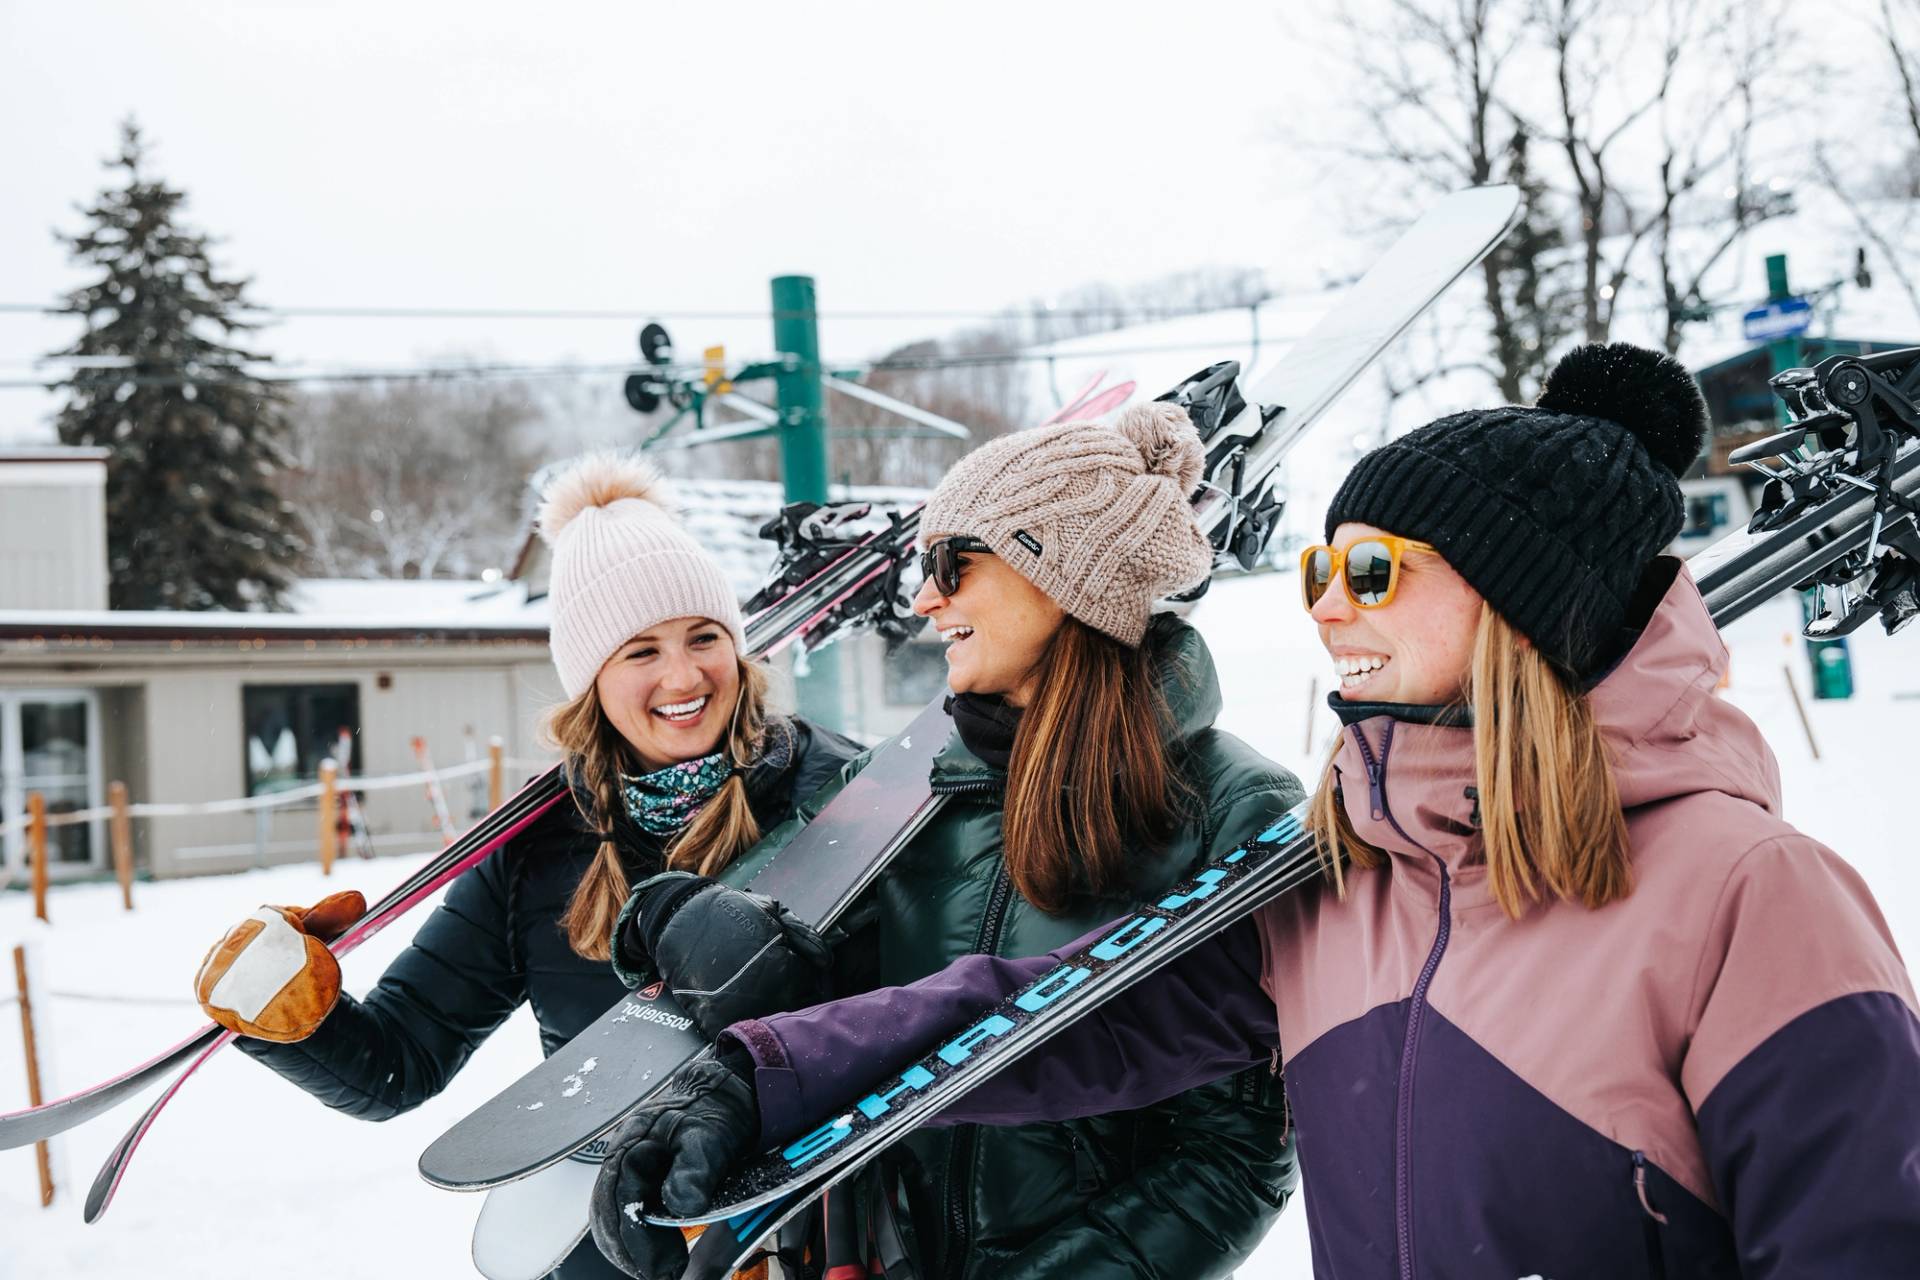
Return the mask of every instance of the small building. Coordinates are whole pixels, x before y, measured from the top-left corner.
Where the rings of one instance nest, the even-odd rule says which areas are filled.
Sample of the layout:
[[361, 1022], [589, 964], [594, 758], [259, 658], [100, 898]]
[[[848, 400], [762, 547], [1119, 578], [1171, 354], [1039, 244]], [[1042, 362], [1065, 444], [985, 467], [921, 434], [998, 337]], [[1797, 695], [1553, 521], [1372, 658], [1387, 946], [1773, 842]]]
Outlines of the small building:
[[[29, 790], [45, 794], [50, 814], [101, 806], [109, 781], [125, 782], [132, 801], [194, 805], [259, 796], [312, 782], [323, 758], [342, 756], [354, 775], [394, 775], [418, 771], [415, 736], [442, 767], [482, 753], [489, 739], [500, 737], [515, 780], [552, 758], [537, 735], [541, 713], [561, 696], [547, 653], [544, 611], [511, 600], [461, 599], [453, 610], [416, 598], [408, 606], [374, 614], [315, 612], [279, 614], [0, 610], [0, 814], [19, 814]], [[310, 799], [281, 808], [140, 819], [134, 825], [135, 863], [160, 876], [214, 872], [315, 856], [317, 801]], [[425, 786], [372, 792], [360, 803], [365, 850], [412, 851], [437, 845]], [[104, 822], [52, 828], [52, 866], [58, 873], [85, 875], [105, 866]], [[484, 779], [449, 785], [448, 806], [459, 826], [485, 808]], [[0, 853], [16, 873], [25, 863], [24, 833], [10, 829]], [[473, 589], [477, 584], [395, 583], [417, 597], [425, 587]]]
[[[27, 837], [16, 821], [30, 791], [44, 795], [50, 815], [100, 807], [112, 781], [124, 782], [133, 802], [201, 806], [246, 800], [313, 782], [321, 759], [340, 755], [353, 775], [416, 773], [415, 736], [442, 767], [485, 752], [490, 738], [502, 739], [511, 785], [553, 757], [540, 743], [538, 721], [561, 694], [546, 648], [547, 610], [517, 583], [301, 581], [283, 613], [112, 611], [107, 604], [103, 450], [45, 448], [0, 451], [0, 825], [0, 882], [24, 870]], [[317, 800], [280, 807], [135, 819], [135, 864], [157, 876], [196, 874], [315, 856]], [[352, 845], [368, 852], [414, 851], [441, 843], [424, 785], [368, 793]], [[50, 828], [51, 871], [81, 877], [107, 866], [105, 821]], [[485, 778], [449, 784], [445, 798], [457, 826], [486, 807]]]

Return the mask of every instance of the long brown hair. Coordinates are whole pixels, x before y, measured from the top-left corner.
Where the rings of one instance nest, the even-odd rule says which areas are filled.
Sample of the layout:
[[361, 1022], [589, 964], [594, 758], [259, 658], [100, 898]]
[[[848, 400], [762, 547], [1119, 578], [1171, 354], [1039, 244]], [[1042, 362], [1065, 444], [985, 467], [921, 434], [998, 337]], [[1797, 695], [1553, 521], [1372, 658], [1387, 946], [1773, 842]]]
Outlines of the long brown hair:
[[1030, 903], [1048, 913], [1062, 910], [1076, 887], [1101, 896], [1128, 891], [1128, 848], [1134, 841], [1156, 849], [1172, 837], [1190, 789], [1174, 766], [1166, 742], [1170, 714], [1147, 648], [1130, 648], [1069, 616], [1052, 638], [1035, 672], [1037, 692], [1021, 716], [1011, 752], [1003, 823], [1005, 862], [1013, 884]]
[[[549, 712], [545, 728], [547, 739], [564, 754], [576, 804], [590, 828], [602, 837], [597, 853], [571, 898], [562, 920], [571, 948], [584, 959], [608, 961], [612, 927], [631, 889], [611, 834], [620, 797], [620, 772], [635, 763], [632, 751], [605, 714], [594, 685]], [[723, 746], [735, 769], [716, 795], [666, 844], [666, 866], [714, 875], [759, 839], [761, 833], [750, 807], [745, 784], [745, 771], [760, 757], [768, 730], [770, 679], [762, 664], [742, 659], [739, 663], [740, 688], [731, 724]]]
[[[1500, 615], [1483, 602], [1465, 698], [1472, 711], [1476, 782], [1485, 860], [1493, 895], [1511, 919], [1547, 895], [1596, 908], [1626, 897], [1632, 889], [1628, 834], [1610, 764], [1587, 698]], [[1334, 760], [1330, 759], [1312, 801], [1310, 827], [1342, 893], [1342, 857], [1362, 868], [1378, 867], [1386, 855], [1357, 837], [1337, 793]]]

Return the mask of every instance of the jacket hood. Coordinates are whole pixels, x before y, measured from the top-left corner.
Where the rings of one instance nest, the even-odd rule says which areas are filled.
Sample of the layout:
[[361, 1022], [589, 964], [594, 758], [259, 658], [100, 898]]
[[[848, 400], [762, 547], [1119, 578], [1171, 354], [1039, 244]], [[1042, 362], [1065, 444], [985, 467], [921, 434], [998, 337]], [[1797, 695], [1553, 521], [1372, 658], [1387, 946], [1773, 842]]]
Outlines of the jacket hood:
[[[1168, 740], [1178, 745], [1191, 739], [1213, 726], [1223, 706], [1218, 674], [1212, 655], [1200, 633], [1175, 615], [1162, 612], [1151, 619], [1144, 642], [1172, 718]], [[1005, 774], [988, 766], [969, 750], [956, 732], [934, 761], [930, 776], [935, 785], [948, 787], [1004, 782]]]
[[[1655, 567], [1672, 578], [1625, 657], [1588, 689], [1587, 698], [1608, 750], [1619, 795], [1630, 822], [1636, 811], [1695, 793], [1720, 792], [1777, 814], [1781, 803], [1777, 762], [1751, 719], [1715, 694], [1730, 658], [1690, 574], [1680, 561], [1662, 557]], [[1480, 853], [1472, 728], [1460, 723], [1432, 723], [1424, 708], [1402, 715], [1385, 707], [1347, 725], [1336, 761], [1346, 812], [1361, 840], [1396, 855], [1432, 854], [1456, 877], [1456, 894], [1484, 876]], [[1419, 874], [1434, 874], [1430, 858], [1418, 857]]]

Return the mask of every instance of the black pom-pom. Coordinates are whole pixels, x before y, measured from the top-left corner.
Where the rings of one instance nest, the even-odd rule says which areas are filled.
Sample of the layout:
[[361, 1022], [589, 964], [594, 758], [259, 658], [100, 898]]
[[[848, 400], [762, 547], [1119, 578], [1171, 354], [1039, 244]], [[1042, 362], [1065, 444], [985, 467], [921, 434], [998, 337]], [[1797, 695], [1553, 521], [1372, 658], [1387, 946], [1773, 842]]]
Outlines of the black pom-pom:
[[1635, 435], [1655, 458], [1678, 477], [1699, 457], [1708, 429], [1707, 409], [1697, 384], [1684, 366], [1664, 353], [1624, 343], [1582, 345], [1569, 352], [1554, 367], [1537, 402], [1538, 407], [1558, 414], [1602, 418], [1618, 424]]

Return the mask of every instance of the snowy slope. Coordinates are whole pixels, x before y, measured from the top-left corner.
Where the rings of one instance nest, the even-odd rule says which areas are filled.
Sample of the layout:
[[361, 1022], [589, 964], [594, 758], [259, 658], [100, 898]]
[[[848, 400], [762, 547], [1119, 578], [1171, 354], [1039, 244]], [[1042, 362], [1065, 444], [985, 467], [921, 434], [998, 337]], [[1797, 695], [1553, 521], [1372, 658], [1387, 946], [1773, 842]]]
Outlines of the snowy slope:
[[[53, 1209], [38, 1208], [31, 1152], [0, 1152], [0, 1277], [199, 1277], [256, 1262], [270, 1250], [274, 1280], [338, 1280], [342, 1250], [367, 1250], [355, 1275], [470, 1275], [466, 1249], [478, 1201], [429, 1189], [413, 1174], [416, 1154], [449, 1123], [517, 1076], [537, 1054], [535, 1028], [524, 1010], [486, 1044], [443, 1097], [410, 1115], [376, 1126], [336, 1116], [236, 1053], [221, 1054], [173, 1103], [148, 1138], [111, 1214], [97, 1228], [82, 1227], [78, 1207], [92, 1172], [138, 1111], [126, 1108], [65, 1138], [65, 1186]], [[25, 894], [0, 893], [0, 946], [38, 934], [52, 991], [50, 1034], [57, 1048], [56, 1083], [72, 1087], [100, 1079], [191, 1030], [200, 1020], [185, 993], [203, 951], [229, 924], [259, 902], [309, 902], [332, 888], [355, 886], [374, 896], [399, 880], [418, 860], [343, 861], [330, 882], [309, 865], [136, 887], [136, 912], [124, 915], [109, 886], [56, 889], [48, 931], [32, 928]], [[1813, 762], [1787, 696], [1781, 664], [1790, 662], [1805, 691], [1804, 661], [1781, 637], [1794, 625], [1795, 607], [1779, 601], [1730, 630], [1735, 680], [1729, 696], [1760, 722], [1782, 760], [1789, 817], [1851, 859], [1875, 890], [1905, 955], [1920, 955], [1920, 876], [1903, 815], [1887, 801], [1910, 785], [1906, 751], [1888, 749], [1920, 727], [1920, 636], [1857, 640], [1855, 700], [1809, 705], [1824, 759]], [[1295, 579], [1280, 573], [1222, 583], [1193, 615], [1216, 649], [1230, 703], [1222, 724], [1307, 776], [1335, 728], [1324, 707], [1317, 708], [1307, 751], [1309, 681], [1325, 696], [1329, 668], [1298, 608]], [[1304, 1214], [1289, 1211], [1241, 1277], [1277, 1278], [1307, 1275]], [[0, 1008], [0, 1108], [24, 1102], [17, 1021]], [[349, 987], [364, 990], [407, 937], [404, 923], [376, 939], [345, 963]], [[128, 997], [130, 1004], [77, 998], [79, 994]]]

